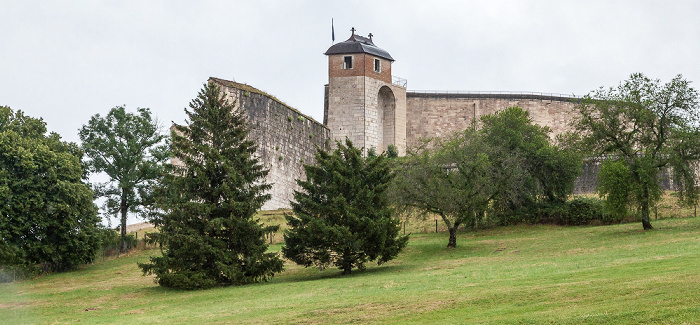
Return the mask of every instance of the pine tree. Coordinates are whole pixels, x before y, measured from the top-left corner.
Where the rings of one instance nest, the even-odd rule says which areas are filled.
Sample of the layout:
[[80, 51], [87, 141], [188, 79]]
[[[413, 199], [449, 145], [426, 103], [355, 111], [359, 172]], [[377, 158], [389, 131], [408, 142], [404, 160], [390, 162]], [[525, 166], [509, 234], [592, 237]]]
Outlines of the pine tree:
[[216, 85], [206, 84], [189, 106], [187, 126], [175, 126], [172, 134], [172, 153], [182, 163], [173, 165], [171, 170], [165, 177], [159, 192], [158, 206], [163, 212], [152, 220], [159, 230], [151, 239], [163, 246], [163, 256], [151, 258], [151, 263], [139, 264], [145, 274], [155, 274], [157, 282], [163, 286], [190, 289], [264, 281], [283, 270], [283, 261], [274, 253], [266, 253], [267, 247], [263, 234], [275, 229], [263, 226], [253, 216], [271, 196], [265, 192], [272, 187], [264, 181], [268, 172], [255, 156], [256, 146], [247, 136], [249, 132], [244, 114], [229, 103]]
[[374, 157], [362, 157], [361, 151], [353, 146], [349, 139], [345, 144], [337, 143], [338, 148], [331, 153], [318, 149], [316, 155], [316, 165], [305, 165], [307, 181], [296, 181], [304, 190], [295, 192], [292, 204], [294, 215], [286, 215], [289, 228], [285, 234], [285, 246], [282, 250], [286, 258], [306, 267], [316, 266], [322, 269], [332, 264], [343, 270], [343, 274], [349, 274], [353, 268], [364, 269], [366, 262], [376, 260], [381, 264], [396, 257], [407, 243], [408, 236], [398, 236], [400, 227], [398, 220], [392, 217], [393, 210], [388, 203], [385, 193], [390, 182], [394, 176], [384, 154]]

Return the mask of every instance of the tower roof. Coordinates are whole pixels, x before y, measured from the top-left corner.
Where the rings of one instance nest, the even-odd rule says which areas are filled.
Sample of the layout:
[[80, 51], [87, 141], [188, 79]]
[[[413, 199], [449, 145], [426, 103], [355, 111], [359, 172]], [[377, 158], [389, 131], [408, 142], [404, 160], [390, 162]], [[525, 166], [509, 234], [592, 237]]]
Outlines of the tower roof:
[[370, 33], [368, 38], [356, 35], [353, 27], [351, 36], [348, 40], [333, 45], [324, 53], [325, 55], [359, 53], [366, 53], [374, 55], [391, 61], [395, 61], [388, 52], [376, 46], [372, 41], [372, 34]]

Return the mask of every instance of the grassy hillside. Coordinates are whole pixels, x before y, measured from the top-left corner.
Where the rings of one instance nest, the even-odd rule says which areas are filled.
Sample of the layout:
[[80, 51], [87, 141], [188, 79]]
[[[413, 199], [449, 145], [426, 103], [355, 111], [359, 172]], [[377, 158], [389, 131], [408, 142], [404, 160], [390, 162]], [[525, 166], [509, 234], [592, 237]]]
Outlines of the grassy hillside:
[[522, 226], [498, 228], [459, 235], [457, 249], [446, 250], [447, 237], [445, 233], [413, 235], [408, 247], [395, 261], [346, 276], [334, 269], [322, 271], [287, 264], [287, 270], [267, 283], [202, 291], [183, 291], [164, 289], [154, 284], [151, 277], [142, 277], [136, 265], [136, 261], [144, 261], [158, 250], [144, 251], [86, 267], [78, 271], [48, 276], [24, 282], [0, 285], [0, 323], [91, 323], [368, 323], [483, 323], [640, 324], [659, 323], [664, 324], [697, 323], [700, 316], [700, 218], [658, 220], [653, 223], [657, 230], [644, 232], [638, 223], [610, 226], [569, 228], [549, 226]]

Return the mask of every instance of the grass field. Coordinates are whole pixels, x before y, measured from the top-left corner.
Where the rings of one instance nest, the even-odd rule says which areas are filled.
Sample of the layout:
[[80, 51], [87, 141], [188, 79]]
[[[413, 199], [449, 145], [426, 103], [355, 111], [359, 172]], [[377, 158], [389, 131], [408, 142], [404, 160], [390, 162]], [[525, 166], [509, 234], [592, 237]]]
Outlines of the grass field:
[[[644, 232], [639, 223], [594, 227], [516, 226], [459, 234], [457, 249], [446, 249], [447, 237], [445, 233], [412, 235], [409, 246], [397, 259], [381, 266], [372, 265], [365, 271], [342, 277], [336, 269], [320, 271], [287, 264], [287, 270], [268, 283], [197, 291], [181, 291], [161, 288], [139, 272], [135, 262], [145, 261], [159, 250], [145, 250], [85, 267], [77, 271], [47, 276], [27, 281], [0, 285], [0, 324], [40, 323], [62, 324], [85, 323], [196, 323], [428, 323], [623, 324], [667, 324], [700, 323], [700, 218], [662, 219], [653, 223], [657, 230]], [[277, 251], [281, 246], [273, 245], [271, 249]]]

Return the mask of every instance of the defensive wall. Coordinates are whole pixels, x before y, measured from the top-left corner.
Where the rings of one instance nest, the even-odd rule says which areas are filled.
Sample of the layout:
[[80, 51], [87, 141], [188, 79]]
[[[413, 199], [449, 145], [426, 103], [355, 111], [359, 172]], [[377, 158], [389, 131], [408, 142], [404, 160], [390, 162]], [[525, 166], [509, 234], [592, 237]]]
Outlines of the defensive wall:
[[314, 163], [317, 146], [323, 149], [328, 147], [330, 136], [329, 130], [322, 124], [294, 109], [274, 97], [251, 86], [217, 78], [210, 78], [209, 81], [219, 85], [230, 101], [239, 109], [244, 109], [247, 113], [251, 129], [249, 137], [257, 143], [258, 147], [257, 153], [263, 164], [270, 170], [266, 181], [273, 185], [270, 193], [272, 197], [261, 209], [265, 210], [273, 210], [281, 208], [289, 208], [295, 190], [300, 189], [295, 179], [305, 179], [303, 164]]
[[492, 114], [510, 107], [517, 106], [529, 112], [534, 122], [539, 125], [549, 127], [552, 131], [552, 137], [565, 132], [569, 129], [569, 123], [574, 115], [574, 108], [578, 101], [576, 97], [557, 94], [533, 93], [515, 93], [443, 92], [408, 91], [406, 95], [406, 135], [407, 147], [410, 148], [418, 144], [418, 139], [429, 137], [444, 137], [456, 131], [464, 130], [483, 115]]

